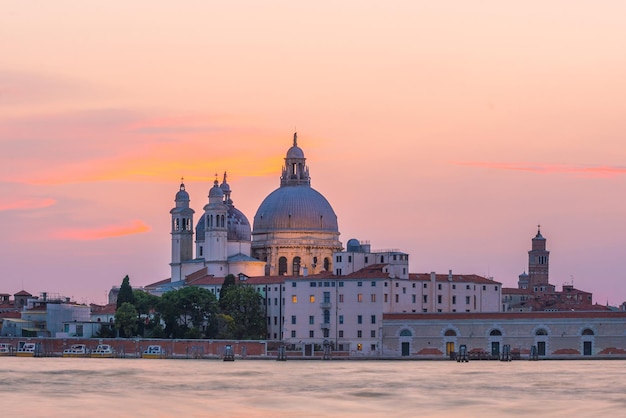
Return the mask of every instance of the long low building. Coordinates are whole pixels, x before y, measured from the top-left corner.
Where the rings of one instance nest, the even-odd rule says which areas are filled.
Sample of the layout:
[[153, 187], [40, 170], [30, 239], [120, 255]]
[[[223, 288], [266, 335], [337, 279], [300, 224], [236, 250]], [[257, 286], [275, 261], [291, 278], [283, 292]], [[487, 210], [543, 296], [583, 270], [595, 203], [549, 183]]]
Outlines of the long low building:
[[383, 315], [382, 351], [381, 356], [391, 358], [402, 357], [432, 359], [450, 358], [451, 353], [457, 353], [461, 345], [465, 345], [468, 352], [484, 358], [493, 358], [499, 356], [506, 344], [510, 350], [522, 358], [529, 358], [532, 352], [540, 359], [579, 358], [599, 358], [626, 357], [626, 312], [604, 311], [570, 311], [565, 312], [433, 313], [388, 313]]

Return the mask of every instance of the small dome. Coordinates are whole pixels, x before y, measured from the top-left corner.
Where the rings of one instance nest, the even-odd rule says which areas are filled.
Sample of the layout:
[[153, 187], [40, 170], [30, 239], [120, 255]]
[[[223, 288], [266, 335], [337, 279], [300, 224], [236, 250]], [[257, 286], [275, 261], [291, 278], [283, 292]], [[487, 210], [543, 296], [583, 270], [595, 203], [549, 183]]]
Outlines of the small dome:
[[324, 196], [309, 186], [293, 186], [289, 187], [280, 187], [267, 196], [260, 206], [254, 218], [253, 233], [273, 232], [283, 230], [324, 231], [338, 233], [337, 216], [329, 203]]
[[182, 183], [181, 182], [180, 189], [176, 194], [175, 199], [175, 201], [189, 201], [190, 199], [188, 192], [186, 192], [185, 187], [186, 186]]
[[214, 185], [211, 189], [209, 193], [209, 198], [223, 198], [224, 194], [222, 189], [220, 187], [217, 180], [215, 180]]
[[349, 252], [359, 252], [361, 249], [360, 242], [356, 239], [349, 239], [346, 245], [348, 253]]
[[286, 158], [289, 159], [295, 159], [293, 158], [299, 159], [303, 159], [304, 157], [304, 153], [302, 149], [297, 146], [293, 146], [288, 150]]

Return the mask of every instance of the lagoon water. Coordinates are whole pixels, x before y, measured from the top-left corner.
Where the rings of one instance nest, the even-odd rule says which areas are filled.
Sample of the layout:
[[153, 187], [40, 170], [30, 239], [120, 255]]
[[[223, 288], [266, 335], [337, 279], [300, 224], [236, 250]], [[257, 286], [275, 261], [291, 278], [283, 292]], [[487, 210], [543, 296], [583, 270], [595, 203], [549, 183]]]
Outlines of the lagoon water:
[[124, 417], [325, 417], [329, 416], [358, 417], [577, 417], [624, 416], [626, 409], [626, 362], [618, 361], [481, 361], [462, 363], [443, 361], [286, 361], [238, 360], [234, 362], [211, 360], [178, 360], [0, 357], [0, 403], [3, 416], [28, 417], [82, 417], [101, 416]]

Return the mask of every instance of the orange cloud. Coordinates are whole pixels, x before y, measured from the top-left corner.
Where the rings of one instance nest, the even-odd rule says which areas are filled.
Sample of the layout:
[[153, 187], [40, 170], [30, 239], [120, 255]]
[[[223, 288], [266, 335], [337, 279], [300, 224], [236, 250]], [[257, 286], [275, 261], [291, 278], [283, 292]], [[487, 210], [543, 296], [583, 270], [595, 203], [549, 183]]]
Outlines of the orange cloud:
[[525, 171], [543, 174], [555, 174], [559, 173], [572, 174], [577, 174], [584, 177], [595, 177], [608, 178], [626, 174], [626, 167], [612, 166], [575, 166], [569, 165], [547, 164], [519, 163], [502, 163], [480, 162], [453, 162], [457, 165], [495, 169], [502, 170]]
[[31, 198], [29, 199], [22, 199], [7, 201], [0, 201], [0, 211], [21, 210], [39, 209], [51, 206], [56, 204], [56, 200], [49, 198]]
[[99, 228], [91, 229], [68, 229], [60, 231], [54, 234], [55, 239], [78, 240], [95, 240], [116, 237], [141, 233], [150, 231], [151, 228], [140, 220], [135, 220], [129, 225], [111, 225]]

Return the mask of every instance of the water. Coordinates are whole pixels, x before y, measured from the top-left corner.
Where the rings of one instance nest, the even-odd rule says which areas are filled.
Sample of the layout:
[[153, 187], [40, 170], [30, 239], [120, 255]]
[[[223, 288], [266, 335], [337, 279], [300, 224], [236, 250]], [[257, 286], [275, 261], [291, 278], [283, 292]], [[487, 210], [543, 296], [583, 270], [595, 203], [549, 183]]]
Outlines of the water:
[[619, 361], [516, 361], [512, 362], [480, 361], [461, 363], [442, 361], [290, 361], [285, 362], [244, 360], [229, 362], [210, 360], [87, 359], [77, 358], [26, 358], [0, 357], [0, 403], [3, 416], [28, 417], [74, 417], [97, 416], [133, 417], [325, 417], [329, 416], [358, 417], [578, 417], [623, 416], [626, 408], [626, 363]]

